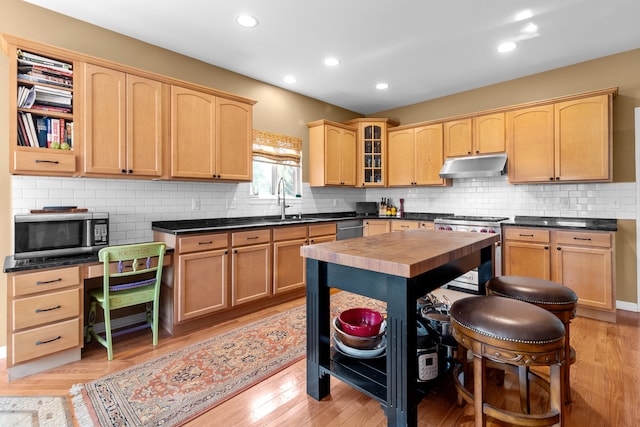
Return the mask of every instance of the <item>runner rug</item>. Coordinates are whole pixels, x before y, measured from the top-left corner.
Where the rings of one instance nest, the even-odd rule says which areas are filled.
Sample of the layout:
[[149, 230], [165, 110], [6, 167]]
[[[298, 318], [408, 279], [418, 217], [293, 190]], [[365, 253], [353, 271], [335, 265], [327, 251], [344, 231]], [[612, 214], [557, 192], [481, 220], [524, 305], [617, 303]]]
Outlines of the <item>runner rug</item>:
[[66, 396], [2, 396], [0, 399], [0, 426], [13, 427], [73, 427], [73, 424]]
[[[85, 384], [74, 385], [71, 390], [73, 406], [80, 426], [178, 426], [265, 379], [303, 358], [306, 353], [306, 309], [304, 305], [208, 339], [175, 352], [161, 356]], [[385, 311], [384, 303], [346, 292], [339, 292], [331, 297], [332, 318], [346, 308], [367, 307]]]

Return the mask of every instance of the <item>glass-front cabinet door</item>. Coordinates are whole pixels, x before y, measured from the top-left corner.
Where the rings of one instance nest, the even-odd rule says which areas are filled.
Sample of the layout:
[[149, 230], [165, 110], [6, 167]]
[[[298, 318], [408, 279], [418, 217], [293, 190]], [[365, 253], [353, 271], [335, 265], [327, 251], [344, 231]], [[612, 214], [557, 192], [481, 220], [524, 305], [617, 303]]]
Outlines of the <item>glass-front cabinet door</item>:
[[365, 118], [361, 119], [354, 119], [343, 123], [357, 127], [357, 146], [358, 144], [357, 177], [356, 186], [361, 187], [382, 187], [386, 186], [387, 180], [387, 131], [389, 127], [393, 127], [399, 125], [399, 123], [389, 119], [383, 118]]

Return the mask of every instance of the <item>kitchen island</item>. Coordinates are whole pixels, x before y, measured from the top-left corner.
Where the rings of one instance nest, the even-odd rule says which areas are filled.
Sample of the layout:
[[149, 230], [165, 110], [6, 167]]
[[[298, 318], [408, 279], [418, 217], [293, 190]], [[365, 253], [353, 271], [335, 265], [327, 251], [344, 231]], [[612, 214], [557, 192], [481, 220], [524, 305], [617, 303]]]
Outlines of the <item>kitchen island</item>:
[[[415, 230], [301, 247], [301, 253], [307, 259], [307, 393], [318, 401], [330, 394], [330, 376], [334, 376], [380, 402], [390, 426], [417, 426], [417, 404], [422, 397], [417, 382], [416, 299], [437, 288], [454, 278], [476, 267], [492, 270], [495, 244], [500, 238], [496, 235], [469, 232], [447, 233], [431, 230]], [[344, 290], [387, 302], [387, 339], [386, 364], [381, 371], [363, 360], [350, 363], [334, 351], [330, 344], [330, 314], [329, 301], [330, 287]]]

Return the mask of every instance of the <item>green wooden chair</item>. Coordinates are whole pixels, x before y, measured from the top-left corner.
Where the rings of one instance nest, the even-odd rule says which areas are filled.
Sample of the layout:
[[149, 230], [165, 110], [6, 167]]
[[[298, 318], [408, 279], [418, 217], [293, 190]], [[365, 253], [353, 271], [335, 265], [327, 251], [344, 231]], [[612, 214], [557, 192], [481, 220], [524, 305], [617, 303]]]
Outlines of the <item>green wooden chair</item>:
[[[158, 338], [159, 298], [161, 282], [163, 260], [166, 248], [164, 243], [153, 242], [148, 243], [106, 247], [100, 250], [98, 254], [104, 268], [103, 277], [103, 287], [90, 290], [89, 295], [91, 300], [86, 337], [88, 343], [93, 337], [101, 344], [107, 348], [108, 360], [113, 360], [112, 338], [122, 334], [146, 328], [151, 327], [153, 335], [153, 345], [157, 346]], [[146, 324], [130, 327], [113, 333], [111, 322], [111, 310], [146, 303]], [[104, 337], [94, 331], [94, 326], [97, 306], [102, 307], [104, 314], [104, 324], [105, 328]], [[117, 272], [111, 272], [114, 268], [117, 262]]]

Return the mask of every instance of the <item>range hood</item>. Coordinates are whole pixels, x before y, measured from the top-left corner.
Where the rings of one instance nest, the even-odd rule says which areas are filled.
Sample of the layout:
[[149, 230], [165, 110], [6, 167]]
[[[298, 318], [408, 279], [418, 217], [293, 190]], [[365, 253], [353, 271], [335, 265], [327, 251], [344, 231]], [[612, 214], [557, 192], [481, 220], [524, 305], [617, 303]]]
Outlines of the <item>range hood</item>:
[[488, 177], [504, 175], [506, 173], [507, 157], [505, 153], [498, 153], [500, 154], [480, 155], [470, 156], [466, 157], [448, 158], [442, 167], [439, 174], [441, 178], [461, 178]]

